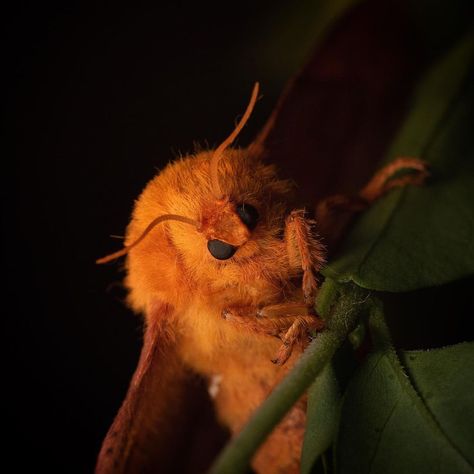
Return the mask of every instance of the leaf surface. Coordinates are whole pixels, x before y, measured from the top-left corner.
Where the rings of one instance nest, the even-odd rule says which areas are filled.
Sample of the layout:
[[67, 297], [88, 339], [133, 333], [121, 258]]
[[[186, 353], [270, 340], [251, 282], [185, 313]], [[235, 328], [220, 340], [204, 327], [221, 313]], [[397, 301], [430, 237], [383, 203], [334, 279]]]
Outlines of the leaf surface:
[[340, 253], [325, 270], [325, 274], [340, 281], [352, 281], [365, 288], [386, 291], [407, 291], [446, 283], [474, 273], [474, 135], [471, 130], [474, 119], [474, 77], [472, 64], [474, 45], [472, 34], [439, 62], [419, 85], [411, 110], [387, 156], [391, 159], [398, 156], [414, 156], [424, 159], [430, 164], [432, 177], [423, 187], [408, 186], [391, 192], [361, 216], [345, 241]]
[[370, 356], [351, 382], [345, 395], [341, 415], [341, 421], [336, 446], [338, 473], [474, 473], [474, 461], [472, 449], [474, 436], [474, 382], [472, 376], [474, 372], [474, 343], [463, 343], [454, 346], [425, 352], [407, 352], [402, 355], [402, 361], [406, 366], [405, 371], [393, 350], [378, 352]]

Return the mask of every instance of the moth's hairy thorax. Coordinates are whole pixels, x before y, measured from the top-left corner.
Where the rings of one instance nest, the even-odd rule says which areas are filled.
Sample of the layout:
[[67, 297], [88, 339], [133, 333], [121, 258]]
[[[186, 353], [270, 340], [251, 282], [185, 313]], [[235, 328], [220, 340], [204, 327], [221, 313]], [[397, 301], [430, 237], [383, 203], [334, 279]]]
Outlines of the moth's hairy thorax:
[[[186, 363], [205, 375], [211, 375], [220, 371], [221, 365], [227, 365], [221, 359], [227, 355], [235, 355], [243, 351], [251, 352], [256, 344], [255, 336], [227, 323], [222, 316], [220, 307], [209, 303], [204, 300], [194, 300], [180, 315], [178, 329], [179, 337], [182, 342], [180, 351]], [[239, 357], [234, 357], [235, 363]], [[268, 342], [268, 338], [262, 339]]]
[[186, 310], [180, 315], [179, 336], [180, 342], [179, 346], [180, 356], [185, 365], [206, 379], [209, 386], [214, 385], [211, 395], [214, 401], [218, 418], [234, 432], [240, 429], [253, 411], [284, 376], [301, 352], [296, 350], [291, 359], [285, 367], [277, 366], [270, 361], [281, 343], [278, 339], [245, 331], [230, 324], [221, 317], [219, 306], [202, 300], [193, 300]]

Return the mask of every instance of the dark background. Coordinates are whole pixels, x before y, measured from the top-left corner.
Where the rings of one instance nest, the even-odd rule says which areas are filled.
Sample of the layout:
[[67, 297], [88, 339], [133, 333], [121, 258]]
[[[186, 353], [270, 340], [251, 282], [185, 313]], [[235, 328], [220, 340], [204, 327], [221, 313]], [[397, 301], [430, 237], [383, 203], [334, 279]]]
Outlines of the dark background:
[[[17, 472], [46, 467], [47, 472], [91, 472], [102, 439], [122, 400], [136, 364], [141, 344], [141, 321], [124, 306], [120, 262], [98, 268], [93, 260], [119, 248], [122, 243], [109, 235], [123, 234], [135, 199], [148, 180], [170, 160], [193, 149], [195, 142], [213, 147], [228, 135], [238, 114], [244, 110], [255, 79], [261, 82], [263, 96], [239, 141], [247, 144], [268, 117], [287, 79], [303, 64], [319, 31], [312, 22], [317, 17], [314, 2], [265, 1], [240, 1], [228, 12], [229, 4], [179, 3], [121, 7], [112, 2], [89, 5], [83, 2], [22, 4], [4, 15], [4, 121], [2, 129], [3, 207], [2, 243], [4, 270], [4, 339], [8, 352], [5, 358], [3, 384], [6, 394], [4, 434], [9, 441], [6, 451]], [[425, 34], [425, 51], [418, 57], [418, 46], [404, 45], [407, 64], [427, 63], [446, 36], [459, 29], [452, 18], [469, 17], [454, 9], [438, 12], [452, 27]], [[401, 74], [407, 92], [414, 80]], [[393, 32], [402, 29], [393, 19]], [[340, 111], [350, 106], [340, 101]]]
[[[8, 350], [3, 381], [8, 400], [3, 415], [8, 419], [3, 432], [9, 441], [6, 452], [15, 467], [14, 472], [41, 466], [49, 472], [91, 472], [102, 439], [124, 395], [135, 366], [141, 343], [141, 321], [123, 305], [120, 264], [97, 267], [93, 260], [120, 247], [121, 243], [108, 237], [112, 234], [123, 234], [135, 198], [156, 171], [179, 154], [192, 150], [194, 141], [215, 145], [231, 131], [236, 116], [244, 110], [254, 81], [261, 78], [263, 44], [253, 48], [259, 25], [272, 28], [264, 16], [269, 7], [275, 12], [283, 2], [265, 1], [256, 4], [241, 1], [234, 12], [227, 13], [219, 6], [197, 2], [149, 5], [124, 8], [112, 2], [90, 5], [80, 2], [23, 4], [4, 16], [4, 76], [8, 81], [4, 96], [3, 223], [4, 274], [6, 281], [3, 318], [7, 323], [4, 337]], [[248, 139], [257, 130], [272, 107], [284, 78], [275, 77], [263, 84], [264, 96], [245, 134]]]

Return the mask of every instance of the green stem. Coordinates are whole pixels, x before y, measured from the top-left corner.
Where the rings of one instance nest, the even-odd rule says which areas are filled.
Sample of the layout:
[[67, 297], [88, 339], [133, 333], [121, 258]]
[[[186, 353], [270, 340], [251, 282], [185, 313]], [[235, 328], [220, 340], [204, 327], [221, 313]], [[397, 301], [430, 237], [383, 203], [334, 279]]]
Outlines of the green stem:
[[367, 292], [352, 284], [340, 285], [331, 280], [327, 279], [322, 287], [318, 300], [318, 308], [331, 309], [331, 316], [329, 320], [327, 329], [319, 333], [303, 354], [293, 369], [275, 389], [268, 398], [255, 413], [243, 430], [229, 443], [219, 456], [211, 469], [210, 474], [235, 474], [247, 472], [252, 456], [274, 427], [278, 423], [304, 392], [331, 359], [338, 348], [358, 321], [368, 296]]

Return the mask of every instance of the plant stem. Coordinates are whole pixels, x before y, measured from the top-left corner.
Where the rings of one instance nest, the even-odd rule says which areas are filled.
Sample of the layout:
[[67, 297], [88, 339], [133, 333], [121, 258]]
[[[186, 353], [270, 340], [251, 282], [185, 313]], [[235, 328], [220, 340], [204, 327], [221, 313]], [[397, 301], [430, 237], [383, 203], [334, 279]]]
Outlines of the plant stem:
[[211, 469], [210, 474], [235, 474], [247, 472], [251, 457], [277, 424], [300, 397], [332, 358], [338, 348], [355, 326], [364, 308], [368, 297], [368, 292], [352, 284], [341, 285], [327, 278], [322, 288], [318, 300], [318, 307], [331, 312], [327, 328], [316, 336], [314, 340], [308, 347], [292, 370], [263, 403], [240, 433], [229, 443], [219, 456]]

